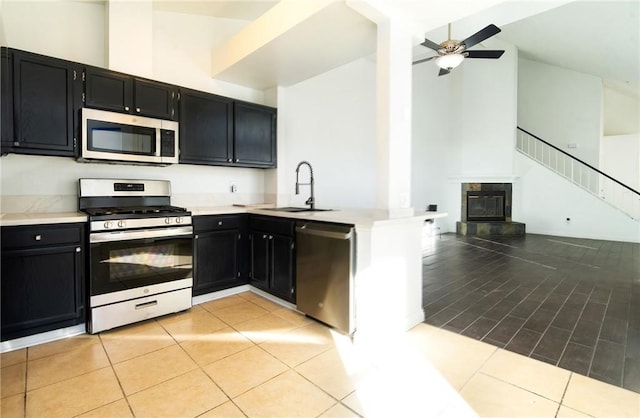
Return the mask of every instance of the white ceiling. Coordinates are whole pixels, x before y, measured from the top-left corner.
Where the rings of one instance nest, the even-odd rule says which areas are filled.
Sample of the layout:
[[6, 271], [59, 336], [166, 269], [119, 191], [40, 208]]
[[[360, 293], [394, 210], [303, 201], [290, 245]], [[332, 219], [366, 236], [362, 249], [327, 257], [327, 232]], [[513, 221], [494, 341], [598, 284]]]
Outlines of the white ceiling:
[[[456, 39], [463, 39], [490, 23], [498, 25], [503, 32], [495, 36], [515, 45], [523, 57], [600, 77], [608, 83], [637, 92], [640, 87], [639, 0], [579, 1], [562, 0], [528, 1], [483, 1], [393, 0], [393, 4], [423, 29], [429, 39], [439, 43], [446, 39], [446, 22], [453, 21], [454, 35], [456, 30], [461, 34]], [[354, 10], [342, 3], [342, 7], [334, 7], [331, 13], [308, 20], [309, 24], [296, 27], [289, 36], [280, 36], [260, 51], [239, 60], [220, 73], [217, 78], [257, 88], [292, 84], [373, 52], [372, 46], [375, 41], [375, 32], [354, 17]], [[218, 0], [183, 1], [172, 0], [154, 0], [154, 9], [168, 11], [253, 21], [276, 5], [279, 1]], [[351, 36], [344, 25], [337, 25], [336, 11], [347, 15], [344, 22], [358, 22], [357, 36]], [[416, 57], [433, 55], [430, 50], [419, 46], [414, 49]], [[363, 39], [368, 32], [372, 38], [369, 43]]]
[[578, 1], [502, 26], [502, 32], [497, 37], [517, 46], [520, 55], [525, 58], [601, 77], [606, 82], [625, 86], [637, 92], [640, 87], [640, 0], [631, 1]]

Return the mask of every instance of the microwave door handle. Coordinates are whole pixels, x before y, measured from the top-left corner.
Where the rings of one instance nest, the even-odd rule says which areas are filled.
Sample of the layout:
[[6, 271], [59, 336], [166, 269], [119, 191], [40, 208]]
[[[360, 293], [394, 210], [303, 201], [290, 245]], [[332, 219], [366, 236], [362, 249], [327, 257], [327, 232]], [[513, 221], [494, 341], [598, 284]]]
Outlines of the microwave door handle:
[[185, 237], [193, 237], [193, 228], [189, 226], [189, 227], [170, 228], [150, 229], [146, 230], [126, 231], [103, 232], [90, 234], [89, 239], [90, 243], [110, 242], [143, 239], [162, 238]]

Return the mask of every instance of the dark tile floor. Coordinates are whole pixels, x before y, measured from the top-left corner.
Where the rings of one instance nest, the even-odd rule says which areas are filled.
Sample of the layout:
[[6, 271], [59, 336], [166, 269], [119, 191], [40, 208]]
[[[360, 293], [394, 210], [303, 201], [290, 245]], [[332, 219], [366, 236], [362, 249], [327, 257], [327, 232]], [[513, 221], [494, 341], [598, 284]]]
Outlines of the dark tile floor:
[[423, 300], [426, 322], [578, 373], [640, 393], [640, 244], [528, 234], [524, 237], [504, 237], [480, 238], [445, 234], [431, 240], [423, 261]]

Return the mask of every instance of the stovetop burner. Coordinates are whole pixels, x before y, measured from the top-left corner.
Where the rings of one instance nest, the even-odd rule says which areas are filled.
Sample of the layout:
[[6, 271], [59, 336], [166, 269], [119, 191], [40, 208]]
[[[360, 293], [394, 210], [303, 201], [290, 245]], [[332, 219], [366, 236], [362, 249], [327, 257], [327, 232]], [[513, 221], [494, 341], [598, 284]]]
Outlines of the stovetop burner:
[[141, 215], [172, 214], [184, 214], [188, 210], [185, 208], [174, 206], [138, 206], [134, 207], [109, 207], [87, 208], [83, 210], [91, 216], [124, 215]]

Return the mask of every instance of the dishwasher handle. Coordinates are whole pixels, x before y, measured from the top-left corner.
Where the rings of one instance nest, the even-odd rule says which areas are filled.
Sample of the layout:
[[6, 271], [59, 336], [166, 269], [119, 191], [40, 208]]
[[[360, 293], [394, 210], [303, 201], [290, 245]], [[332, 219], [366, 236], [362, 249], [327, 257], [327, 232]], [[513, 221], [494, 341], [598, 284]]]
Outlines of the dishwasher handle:
[[309, 235], [319, 236], [329, 238], [343, 240], [350, 240], [353, 236], [353, 229], [349, 230], [347, 233], [331, 231], [322, 229], [319, 229], [311, 227], [311, 228], [306, 225], [298, 226], [295, 228], [297, 233]]

